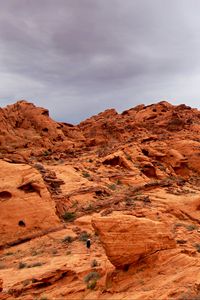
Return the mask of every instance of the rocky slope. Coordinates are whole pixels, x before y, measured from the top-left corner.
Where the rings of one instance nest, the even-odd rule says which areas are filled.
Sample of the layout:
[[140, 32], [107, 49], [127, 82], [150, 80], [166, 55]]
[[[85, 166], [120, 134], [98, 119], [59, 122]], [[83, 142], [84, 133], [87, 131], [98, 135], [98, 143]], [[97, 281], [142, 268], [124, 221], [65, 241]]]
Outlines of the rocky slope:
[[[76, 125], [55, 122], [50, 118], [47, 111], [23, 100], [0, 110], [0, 184], [0, 234], [1, 238], [0, 249], [0, 299], [165, 299], [198, 299], [200, 295], [199, 269], [200, 259], [200, 161], [200, 112], [185, 105], [174, 106], [166, 102], [146, 106], [141, 105], [119, 114], [113, 109], [107, 110]], [[92, 244], [90, 251], [86, 250], [85, 241], [90, 236]]]

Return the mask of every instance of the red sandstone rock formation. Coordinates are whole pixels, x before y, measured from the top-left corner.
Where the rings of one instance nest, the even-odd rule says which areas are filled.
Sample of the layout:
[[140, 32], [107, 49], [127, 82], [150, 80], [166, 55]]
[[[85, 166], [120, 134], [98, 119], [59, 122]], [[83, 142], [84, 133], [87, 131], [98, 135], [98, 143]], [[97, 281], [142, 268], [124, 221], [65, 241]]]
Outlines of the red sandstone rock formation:
[[[200, 226], [200, 158], [200, 112], [184, 105], [174, 106], [166, 102], [146, 106], [140, 105], [120, 114], [111, 109], [85, 120], [76, 126], [66, 123], [57, 123], [50, 118], [46, 109], [36, 107], [25, 101], [20, 101], [15, 104], [0, 109], [0, 235], [1, 239], [0, 260], [0, 276], [3, 280], [3, 289], [0, 298], [5, 299], [19, 298], [24, 299], [40, 298], [55, 299], [144, 299], [191, 299], [199, 296], [200, 285], [199, 280], [200, 254], [199, 238]], [[85, 240], [91, 238], [91, 248], [89, 256], [85, 245]], [[90, 220], [99, 232], [99, 238], [95, 234]]]
[[33, 237], [55, 229], [61, 227], [59, 220], [55, 212], [55, 204], [51, 198], [49, 193], [44, 183], [40, 174], [35, 169], [28, 165], [20, 164], [12, 164], [4, 161], [0, 161], [0, 167], [1, 171], [0, 176], [0, 211], [1, 215], [0, 222], [0, 246], [14, 244], [24, 240], [33, 238]]
[[107, 255], [112, 264], [118, 268], [122, 268], [136, 263], [141, 260], [146, 258], [159, 251], [175, 248], [176, 246], [175, 240], [174, 240], [172, 235], [166, 225], [160, 222], [156, 222], [145, 218], [139, 218], [132, 216], [120, 215], [122, 216], [96, 218], [92, 220], [92, 224], [95, 229], [100, 236], [100, 239], [105, 249]]

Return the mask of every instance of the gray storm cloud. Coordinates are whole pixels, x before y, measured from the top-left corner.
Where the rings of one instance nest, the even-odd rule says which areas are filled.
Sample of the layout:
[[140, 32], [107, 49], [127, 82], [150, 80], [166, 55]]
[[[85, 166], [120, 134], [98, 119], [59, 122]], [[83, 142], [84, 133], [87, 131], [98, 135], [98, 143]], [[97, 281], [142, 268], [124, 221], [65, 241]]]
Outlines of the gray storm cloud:
[[26, 99], [49, 109], [52, 117], [57, 120], [75, 123], [84, 119], [107, 108], [113, 107], [120, 111], [141, 103], [151, 103], [165, 99], [174, 103], [185, 103], [199, 108], [200, 91], [199, 87], [200, 75], [200, 20], [199, 15], [200, 3], [196, 0], [170, 0], [166, 1], [158, 0], [151, 1], [147, 0], [42, 0], [0, 0], [0, 107], [14, 102], [19, 99]]

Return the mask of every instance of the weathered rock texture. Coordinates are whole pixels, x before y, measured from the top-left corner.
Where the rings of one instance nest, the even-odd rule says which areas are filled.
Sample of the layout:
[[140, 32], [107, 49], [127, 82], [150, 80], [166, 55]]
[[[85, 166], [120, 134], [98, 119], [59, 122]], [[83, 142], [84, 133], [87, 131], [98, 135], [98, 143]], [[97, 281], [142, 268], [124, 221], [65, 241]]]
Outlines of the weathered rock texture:
[[5, 109], [0, 108], [0, 122], [1, 126], [0, 131], [0, 149], [5, 154], [12, 154], [11, 159], [18, 162], [27, 161], [31, 155], [42, 155], [47, 156], [58, 148], [67, 150], [69, 147], [73, 147], [71, 140], [78, 137], [76, 128], [73, 128], [73, 125], [62, 123], [57, 123], [50, 118], [48, 110], [43, 108], [37, 107], [35, 105], [24, 100], [22, 100], [12, 105], [8, 105]]
[[119, 216], [96, 218], [92, 220], [92, 226], [96, 229], [100, 236], [100, 239], [105, 249], [107, 255], [112, 264], [119, 268], [132, 264], [136, 263], [140, 260], [148, 256], [153, 254], [158, 251], [170, 249], [177, 247], [175, 241], [172, 236], [172, 235], [166, 225], [160, 222], [156, 222], [146, 218], [139, 218], [132, 216], [128, 216], [122, 215]]
[[[113, 109], [107, 110], [82, 122], [78, 125], [56, 122], [50, 118], [47, 110], [23, 100], [0, 110], [0, 277], [4, 281], [0, 299], [82, 299], [135, 299], [139, 300], [162, 299], [199, 299], [200, 291], [200, 156], [200, 112], [185, 105], [174, 106], [164, 101], [147, 106], [143, 105], [118, 113]], [[91, 239], [91, 247], [89, 256], [85, 244], [89, 235]], [[91, 220], [99, 234], [95, 235]]]
[[12, 164], [4, 161], [0, 161], [0, 167], [1, 171], [0, 176], [0, 210], [1, 214], [0, 223], [0, 246], [17, 242], [18, 241], [23, 240], [46, 231], [52, 230], [60, 226], [60, 222], [55, 212], [55, 205], [38, 171], [28, 165], [18, 164]]

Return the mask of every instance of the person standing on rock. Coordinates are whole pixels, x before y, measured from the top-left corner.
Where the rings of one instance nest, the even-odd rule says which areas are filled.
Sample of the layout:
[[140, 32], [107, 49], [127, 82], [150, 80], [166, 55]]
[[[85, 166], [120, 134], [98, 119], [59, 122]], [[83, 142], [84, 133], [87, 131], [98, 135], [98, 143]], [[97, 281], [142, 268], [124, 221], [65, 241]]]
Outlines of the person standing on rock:
[[86, 242], [87, 252], [88, 252], [91, 246], [91, 240], [89, 239], [88, 238]]

